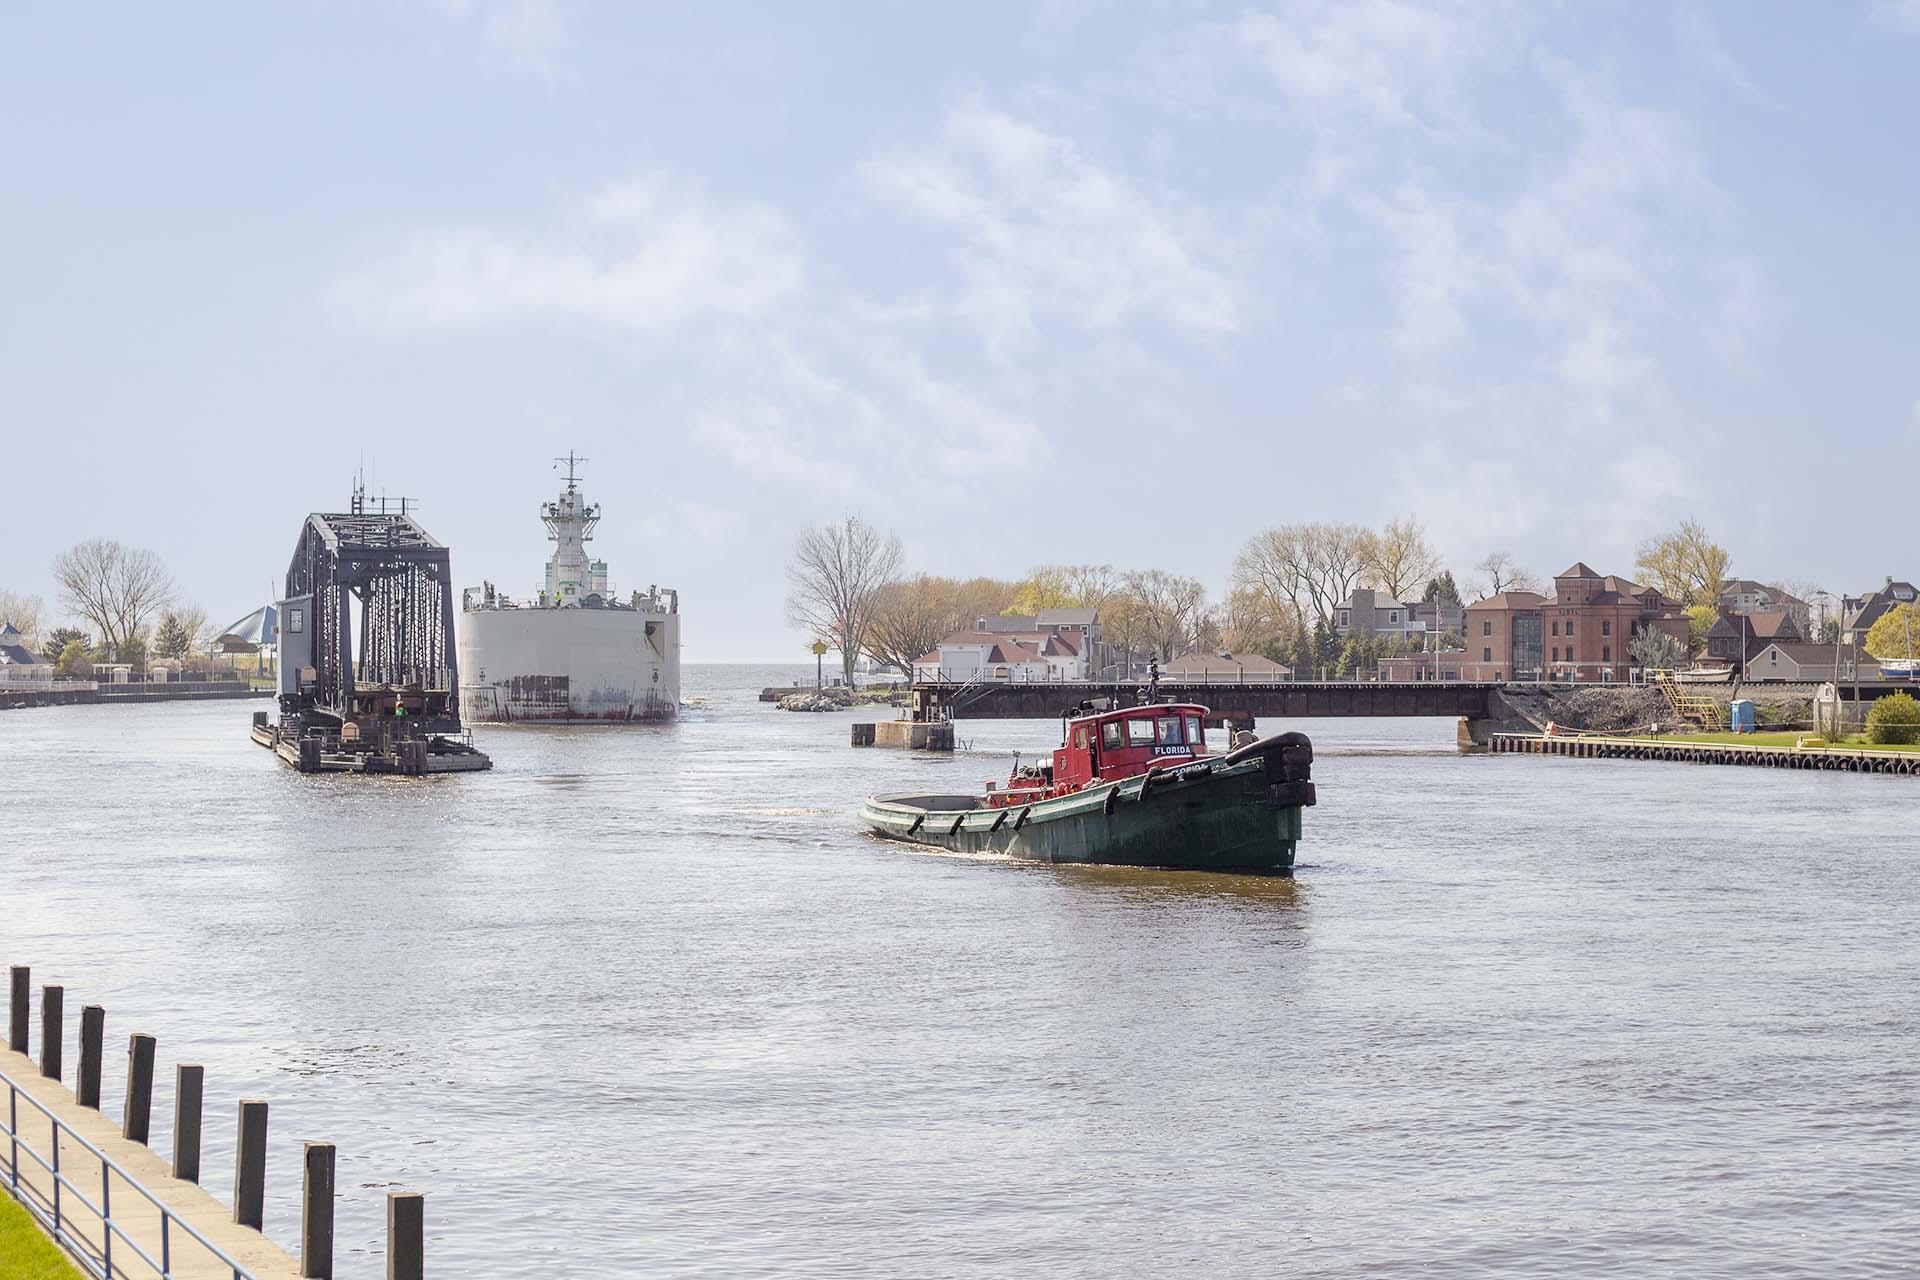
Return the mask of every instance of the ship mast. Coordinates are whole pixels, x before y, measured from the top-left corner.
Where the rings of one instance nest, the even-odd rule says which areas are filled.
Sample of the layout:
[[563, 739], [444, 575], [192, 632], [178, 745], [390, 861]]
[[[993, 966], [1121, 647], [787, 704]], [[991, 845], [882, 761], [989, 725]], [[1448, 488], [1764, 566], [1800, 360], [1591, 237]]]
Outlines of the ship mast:
[[584, 544], [591, 540], [600, 515], [599, 506], [587, 504], [578, 489], [578, 465], [588, 460], [571, 452], [565, 458], [555, 458], [555, 468], [564, 463], [567, 469], [567, 487], [557, 500], [543, 504], [542, 517], [556, 548], [548, 561], [543, 603], [551, 605], [576, 604], [589, 593], [606, 591], [606, 583], [595, 578], [604, 576], [604, 565], [596, 566], [589, 561]]

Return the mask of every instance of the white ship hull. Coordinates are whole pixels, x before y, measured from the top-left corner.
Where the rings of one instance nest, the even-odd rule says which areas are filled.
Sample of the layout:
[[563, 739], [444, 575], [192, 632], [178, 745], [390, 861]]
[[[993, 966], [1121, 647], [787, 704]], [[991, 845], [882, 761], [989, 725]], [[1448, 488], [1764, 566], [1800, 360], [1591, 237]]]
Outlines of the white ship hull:
[[548, 724], [658, 722], [676, 717], [680, 696], [679, 615], [675, 612], [622, 608], [467, 608], [461, 613], [458, 642], [461, 683], [461, 716], [466, 722]]

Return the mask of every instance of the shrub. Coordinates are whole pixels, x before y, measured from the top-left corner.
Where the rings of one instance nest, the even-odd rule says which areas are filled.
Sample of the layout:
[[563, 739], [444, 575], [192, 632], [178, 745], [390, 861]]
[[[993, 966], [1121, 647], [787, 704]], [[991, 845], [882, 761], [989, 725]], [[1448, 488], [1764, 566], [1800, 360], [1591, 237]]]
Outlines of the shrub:
[[1907, 693], [1899, 692], [1878, 698], [1866, 716], [1866, 736], [1871, 744], [1912, 744], [1920, 741], [1920, 702]]

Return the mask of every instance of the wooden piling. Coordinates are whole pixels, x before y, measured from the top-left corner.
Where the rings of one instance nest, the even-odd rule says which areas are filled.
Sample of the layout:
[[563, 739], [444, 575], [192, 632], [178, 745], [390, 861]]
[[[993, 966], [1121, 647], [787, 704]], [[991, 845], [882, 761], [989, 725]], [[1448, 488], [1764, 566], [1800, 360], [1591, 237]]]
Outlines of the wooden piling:
[[9, 1047], [12, 1052], [25, 1055], [29, 1052], [29, 1040], [30, 966], [11, 966], [10, 975], [10, 1004]]
[[335, 1146], [329, 1143], [307, 1142], [304, 1147], [304, 1163], [301, 1242], [301, 1276], [307, 1280], [331, 1280], [333, 1268], [335, 1172]]
[[64, 987], [56, 985], [45, 985], [42, 991], [42, 1044], [41, 1073], [43, 1077], [57, 1080], [62, 1077], [62, 1036]]
[[144, 1145], [149, 1142], [155, 1049], [155, 1039], [150, 1035], [135, 1033], [129, 1039], [127, 1080], [123, 1121], [123, 1137]]
[[197, 1184], [200, 1176], [200, 1163], [204, 1070], [200, 1065], [178, 1064], [176, 1070], [176, 1099], [172, 1171], [172, 1177]]
[[394, 1192], [387, 1196], [387, 1280], [424, 1280], [424, 1200], [422, 1194]]
[[78, 1105], [96, 1110], [101, 1109], [100, 1093], [103, 1051], [104, 1023], [104, 1007], [97, 1005], [83, 1006], [80, 1028], [78, 1077], [75, 1092]]
[[234, 1221], [257, 1230], [262, 1230], [268, 1120], [268, 1103], [262, 1100], [241, 1100], [239, 1104], [235, 1164]]

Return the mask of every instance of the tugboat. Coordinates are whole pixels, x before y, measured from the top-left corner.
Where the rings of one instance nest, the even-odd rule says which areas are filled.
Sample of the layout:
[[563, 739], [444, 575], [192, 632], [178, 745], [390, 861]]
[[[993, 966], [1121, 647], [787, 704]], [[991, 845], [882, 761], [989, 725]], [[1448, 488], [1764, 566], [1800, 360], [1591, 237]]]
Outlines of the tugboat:
[[1149, 693], [1138, 706], [1119, 709], [1084, 702], [1063, 717], [1062, 742], [1046, 764], [1021, 766], [1018, 758], [1004, 788], [989, 782], [984, 796], [933, 794], [870, 797], [862, 807], [862, 823], [882, 837], [967, 853], [989, 853], [1050, 863], [1104, 864], [1230, 872], [1290, 873], [1302, 828], [1302, 809], [1316, 804], [1308, 737], [1292, 732], [1246, 741], [1221, 755], [1210, 754], [1204, 727], [1210, 709], [1198, 704], [1156, 702]]

